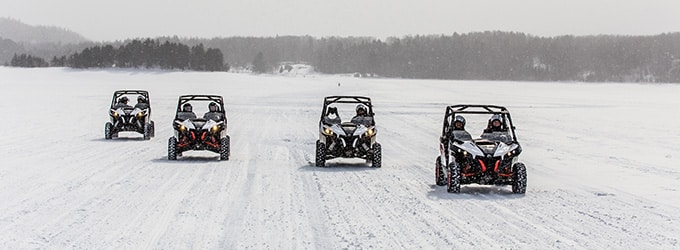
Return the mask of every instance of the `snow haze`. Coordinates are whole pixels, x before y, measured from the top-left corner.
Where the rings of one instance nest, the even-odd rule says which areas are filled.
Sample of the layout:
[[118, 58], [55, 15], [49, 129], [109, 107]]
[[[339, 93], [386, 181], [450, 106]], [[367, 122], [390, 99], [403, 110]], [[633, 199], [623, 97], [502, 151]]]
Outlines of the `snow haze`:
[[[680, 247], [680, 136], [678, 112], [680, 84], [600, 84], [373, 79], [317, 75], [302, 77], [224, 73], [152, 72], [121, 70], [84, 71], [61, 68], [28, 69], [0, 67], [0, 107], [4, 118], [0, 125], [0, 249], [52, 248], [123, 249], [151, 248], [240, 249], [471, 249], [676, 249]], [[434, 163], [446, 104], [471, 103], [504, 105], [510, 110], [523, 151], [519, 159], [527, 165], [528, 187], [525, 195], [513, 195], [509, 187], [464, 185], [460, 194], [450, 194], [434, 184]], [[361, 159], [330, 159], [328, 168], [314, 168], [314, 150], [323, 96], [331, 95], [370, 95], [375, 108], [379, 142], [383, 149], [383, 168], [368, 168]], [[230, 161], [218, 161], [216, 153], [187, 151], [178, 161], [167, 161], [167, 142], [172, 133], [171, 123], [179, 94], [215, 94], [224, 96], [232, 145]], [[123, 133], [116, 140], [103, 140], [112, 91], [129, 88], [149, 90], [157, 136], [145, 142], [138, 133]]]
[[368, 36], [382, 38], [392, 36], [464, 33], [476, 31], [496, 30], [522, 32], [540, 36], [617, 34], [626, 35], [646, 35], [680, 31], [680, 2], [675, 0], [633, 0], [629, 1], [607, 0], [598, 1], [580, 0], [531, 0], [515, 1], [493, 0], [478, 1], [438, 0], [410, 1], [404, 0], [382, 1], [364, 1], [360, 0], [330, 1], [299, 0], [293, 1], [264, 0], [254, 1], [225, 1], [207, 0], [189, 1], [135, 0], [101, 1], [77, 0], [55, 1], [24, 0], [20, 1], [0, 0], [0, 16], [15, 18], [32, 25], [53, 25], [70, 29], [96, 41], [109, 41], [140, 37], [173, 36], [210, 38], [214, 37], [245, 36], [305, 35], [318, 36]]

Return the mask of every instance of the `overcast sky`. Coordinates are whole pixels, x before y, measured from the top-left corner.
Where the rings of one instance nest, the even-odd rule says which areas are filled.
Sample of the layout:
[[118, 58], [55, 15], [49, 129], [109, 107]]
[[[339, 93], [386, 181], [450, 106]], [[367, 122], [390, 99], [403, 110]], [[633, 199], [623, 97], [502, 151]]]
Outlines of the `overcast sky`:
[[77, 32], [89, 39], [97, 41], [121, 40], [128, 38], [178, 35], [182, 37], [199, 37], [203, 38], [239, 36], [311, 35], [316, 37], [335, 36], [362, 36], [383, 37], [423, 34], [446, 34], [493, 30], [522, 32], [541, 36], [615, 34], [648, 35], [670, 32], [680, 32], [680, 0], [324, 0], [121, 0], [0, 0], [0, 17], [10, 17], [31, 25], [57, 26]]

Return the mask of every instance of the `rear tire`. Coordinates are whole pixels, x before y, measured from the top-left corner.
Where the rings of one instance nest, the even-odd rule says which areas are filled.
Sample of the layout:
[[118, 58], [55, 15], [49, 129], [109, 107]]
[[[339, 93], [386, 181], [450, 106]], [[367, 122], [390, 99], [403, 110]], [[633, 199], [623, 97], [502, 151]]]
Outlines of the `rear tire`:
[[155, 137], [155, 125], [153, 121], [150, 121], [151, 127], [151, 131], [150, 135], [151, 137]]
[[325, 163], [326, 159], [325, 160], [326, 154], [326, 152], [325, 143], [323, 143], [318, 140], [316, 142], [316, 151], [315, 166], [318, 167], [325, 167]]
[[460, 193], [460, 170], [455, 162], [450, 164], [449, 164], [448, 168], [449, 168], [447, 176], [447, 192], [452, 193]]
[[151, 133], [152, 135], [153, 125], [150, 123], [146, 123], [144, 124], [143, 133], [143, 139], [146, 140], [150, 140], [152, 136]]
[[372, 167], [377, 168], [381, 168], [382, 153], [381, 152], [381, 144], [380, 144], [376, 142], [373, 146], [372, 163]]
[[168, 160], [177, 160], [177, 139], [174, 137], [170, 137], [168, 141]]
[[443, 186], [447, 185], [447, 178], [444, 170], [442, 166], [441, 165], [441, 156], [438, 156], [436, 160], [435, 167], [435, 182], [437, 186]]
[[523, 194], [526, 192], [527, 180], [526, 166], [522, 163], [515, 163], [513, 169], [513, 177], [512, 192], [518, 194]]
[[113, 136], [112, 135], [113, 126], [111, 122], [107, 122], [105, 125], [105, 139], [110, 140], [108, 139], [112, 139]]
[[220, 160], [229, 160], [230, 154], [230, 138], [231, 137], [227, 136], [223, 138], [221, 138], [220, 143]]

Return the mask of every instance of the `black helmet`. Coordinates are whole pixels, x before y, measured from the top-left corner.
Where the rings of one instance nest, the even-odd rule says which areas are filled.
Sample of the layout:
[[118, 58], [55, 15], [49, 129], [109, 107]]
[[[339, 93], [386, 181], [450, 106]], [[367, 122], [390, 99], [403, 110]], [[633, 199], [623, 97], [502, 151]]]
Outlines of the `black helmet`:
[[137, 97], [138, 104], [139, 103], [146, 103], [147, 101], [145, 97], [141, 95]]
[[182, 111], [187, 112], [192, 112], [193, 107], [192, 106], [190, 103], [185, 103], [182, 107]]
[[327, 115], [334, 114], [338, 115], [336, 114], [338, 114], [337, 107], [331, 107], [333, 106], [327, 108]]
[[127, 103], [129, 99], [127, 98], [129, 97], [124, 96], [118, 99], [120, 100], [117, 102], [122, 103]]
[[365, 106], [362, 104], [358, 104], [356, 107], [356, 113], [359, 114], [359, 110], [363, 110], [364, 114], [367, 114], [367, 110]]
[[215, 112], [219, 110], [219, 108], [217, 104], [218, 103], [212, 102], [210, 103], [209, 103], [208, 107], [210, 112]]
[[493, 122], [497, 120], [498, 121], [499, 121], [500, 126], [502, 126], [502, 122], [501, 115], [497, 114], [494, 114], [489, 120], [489, 126], [492, 127], [493, 127]]
[[459, 115], [456, 115], [453, 122], [454, 127], [455, 129], [455, 125], [457, 122], [461, 122], [462, 124], [462, 129], [464, 129], [466, 124], [466, 121], [464, 117]]

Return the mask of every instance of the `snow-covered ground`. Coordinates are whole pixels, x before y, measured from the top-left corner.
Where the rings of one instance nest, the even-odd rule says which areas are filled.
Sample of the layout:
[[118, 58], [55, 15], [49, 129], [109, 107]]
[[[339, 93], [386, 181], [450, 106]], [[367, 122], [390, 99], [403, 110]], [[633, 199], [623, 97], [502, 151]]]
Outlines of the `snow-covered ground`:
[[[342, 249], [346, 248], [411, 249], [526, 248], [547, 249], [680, 249], [680, 115], [680, 85], [660, 84], [604, 84], [371, 79], [328, 76], [287, 77], [221, 73], [110, 71], [80, 71], [60, 68], [22, 69], [0, 67], [0, 160], [0, 248], [101, 248]], [[463, 186], [461, 194], [448, 194], [444, 187], [435, 186], [433, 171], [445, 105], [461, 103], [502, 104], [510, 109], [524, 150], [521, 158], [528, 168], [528, 187], [526, 195], [512, 195], [509, 187]], [[328, 168], [314, 168], [314, 148], [323, 96], [349, 94], [373, 97], [383, 154], [382, 169], [367, 168], [362, 160], [350, 159], [331, 160]], [[225, 96], [233, 153], [229, 161], [217, 161], [217, 155], [209, 152], [188, 152], [176, 162], [167, 161], [167, 139], [172, 135], [171, 120], [179, 94], [217, 94]], [[138, 133], [121, 134], [122, 139], [103, 140], [108, 107], [114, 89], [149, 89], [157, 137], [145, 142]]]

